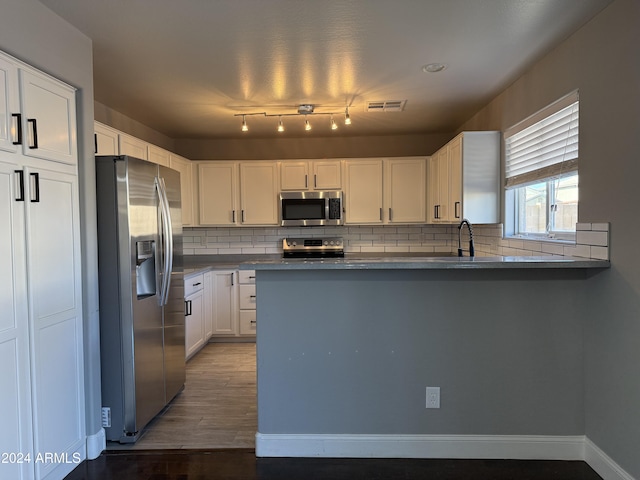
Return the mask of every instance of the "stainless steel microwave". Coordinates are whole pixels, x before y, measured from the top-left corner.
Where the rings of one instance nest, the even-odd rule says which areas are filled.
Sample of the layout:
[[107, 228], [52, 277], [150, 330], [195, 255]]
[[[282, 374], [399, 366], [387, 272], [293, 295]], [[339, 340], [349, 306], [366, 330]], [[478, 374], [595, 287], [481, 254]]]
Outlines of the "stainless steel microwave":
[[280, 204], [281, 226], [314, 226], [343, 225], [342, 191], [296, 191], [294, 192], [282, 192], [280, 195]]

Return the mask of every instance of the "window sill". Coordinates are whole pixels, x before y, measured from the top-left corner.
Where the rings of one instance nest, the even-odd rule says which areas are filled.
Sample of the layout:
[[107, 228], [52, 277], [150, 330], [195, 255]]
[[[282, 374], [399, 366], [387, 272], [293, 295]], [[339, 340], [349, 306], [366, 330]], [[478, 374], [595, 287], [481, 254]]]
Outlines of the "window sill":
[[553, 244], [568, 245], [575, 245], [576, 243], [575, 236], [573, 239], [565, 238], [554, 238], [546, 236], [519, 235], [518, 235], [511, 235], [502, 237], [506, 240], [520, 240], [530, 242], [540, 242]]

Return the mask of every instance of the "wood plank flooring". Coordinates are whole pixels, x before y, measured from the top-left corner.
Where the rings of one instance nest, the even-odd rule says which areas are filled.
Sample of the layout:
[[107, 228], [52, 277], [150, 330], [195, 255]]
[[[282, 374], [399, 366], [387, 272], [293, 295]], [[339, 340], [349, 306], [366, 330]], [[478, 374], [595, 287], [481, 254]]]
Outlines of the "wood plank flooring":
[[256, 371], [256, 343], [210, 343], [187, 362], [185, 388], [169, 405], [165, 410], [148, 425], [142, 437], [134, 445], [123, 445], [110, 441], [107, 446], [107, 450], [200, 449], [241, 448], [255, 448], [255, 434], [257, 430]]

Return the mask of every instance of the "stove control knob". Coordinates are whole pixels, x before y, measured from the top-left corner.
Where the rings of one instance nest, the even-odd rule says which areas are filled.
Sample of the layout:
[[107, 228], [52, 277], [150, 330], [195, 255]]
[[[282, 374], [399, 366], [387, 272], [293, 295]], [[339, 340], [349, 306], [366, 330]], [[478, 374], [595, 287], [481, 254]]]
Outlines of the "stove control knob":
[[326, 240], [325, 239], [323, 243], [325, 247], [326, 246], [328, 245], [328, 241]]
[[340, 240], [336, 240], [336, 244], [337, 246], [341, 245], [341, 241]]
[[293, 241], [292, 244], [294, 247], [297, 246], [297, 242], [295, 241]]
[[334, 240], [330, 241], [330, 245], [334, 245], [334, 241], [332, 241]]

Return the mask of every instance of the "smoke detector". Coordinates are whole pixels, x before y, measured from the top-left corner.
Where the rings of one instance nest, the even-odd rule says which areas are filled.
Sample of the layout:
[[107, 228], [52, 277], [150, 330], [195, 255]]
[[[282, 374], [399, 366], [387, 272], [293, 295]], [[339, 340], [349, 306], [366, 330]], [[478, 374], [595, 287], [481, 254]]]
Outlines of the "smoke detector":
[[398, 112], [403, 111], [407, 100], [394, 100], [392, 101], [373, 101], [367, 102], [366, 107], [366, 112]]

